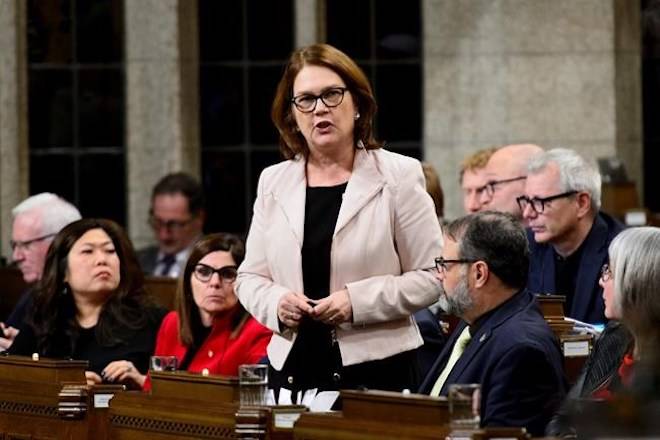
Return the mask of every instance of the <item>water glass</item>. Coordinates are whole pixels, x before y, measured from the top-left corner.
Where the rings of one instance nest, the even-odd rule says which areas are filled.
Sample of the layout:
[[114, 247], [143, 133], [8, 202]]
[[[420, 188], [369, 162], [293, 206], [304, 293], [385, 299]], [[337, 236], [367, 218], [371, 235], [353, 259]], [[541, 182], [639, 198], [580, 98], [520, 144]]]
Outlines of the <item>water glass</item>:
[[240, 406], [258, 406], [267, 404], [268, 370], [268, 366], [263, 364], [245, 364], [239, 366]]
[[470, 430], [479, 429], [480, 419], [481, 388], [480, 384], [453, 384], [449, 386], [448, 394], [450, 427], [457, 430]]
[[176, 371], [178, 367], [178, 359], [174, 356], [150, 356], [150, 367], [151, 371], [156, 371], [160, 372], [165, 371]]

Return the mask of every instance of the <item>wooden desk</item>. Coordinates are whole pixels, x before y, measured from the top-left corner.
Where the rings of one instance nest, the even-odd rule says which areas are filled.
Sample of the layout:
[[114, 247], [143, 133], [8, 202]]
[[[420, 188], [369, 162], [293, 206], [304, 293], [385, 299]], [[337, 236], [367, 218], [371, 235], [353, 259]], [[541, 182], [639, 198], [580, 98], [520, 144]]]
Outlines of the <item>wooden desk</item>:
[[380, 391], [352, 391], [344, 390], [340, 392], [343, 400], [343, 410], [339, 413], [303, 413], [294, 426], [293, 432], [295, 440], [366, 439], [443, 439], [449, 433], [448, 420], [448, 406], [447, 399], [443, 397], [439, 398], [416, 394], [406, 395], [399, 393]]
[[593, 343], [593, 336], [588, 334], [575, 334], [573, 331], [573, 324], [569, 321], [565, 321], [564, 310], [565, 297], [561, 295], [553, 295], [537, 294], [536, 297], [542, 312], [546, 321], [557, 337], [562, 350], [564, 371], [569, 384], [574, 384], [578, 377], [586, 360], [590, 354]]
[[[62, 412], [60, 393], [65, 385], [86, 388], [84, 373], [87, 361], [68, 361], [44, 359], [36, 361], [26, 357], [7, 356], [0, 359], [0, 437], [7, 439], [59, 440], [66, 439], [77, 440], [89, 438], [102, 439], [106, 438], [103, 431], [103, 418], [89, 401], [91, 394], [82, 393], [73, 410], [71, 405]], [[71, 417], [72, 412], [76, 413], [76, 417]], [[72, 399], [62, 399], [71, 403]], [[89, 435], [93, 430], [94, 436]]]
[[234, 438], [235, 415], [238, 408], [238, 393], [237, 378], [214, 376], [205, 377], [200, 375], [183, 372], [151, 372], [152, 388], [151, 393], [137, 392], [128, 392], [119, 394], [110, 402], [109, 419], [110, 439], [163, 439]]

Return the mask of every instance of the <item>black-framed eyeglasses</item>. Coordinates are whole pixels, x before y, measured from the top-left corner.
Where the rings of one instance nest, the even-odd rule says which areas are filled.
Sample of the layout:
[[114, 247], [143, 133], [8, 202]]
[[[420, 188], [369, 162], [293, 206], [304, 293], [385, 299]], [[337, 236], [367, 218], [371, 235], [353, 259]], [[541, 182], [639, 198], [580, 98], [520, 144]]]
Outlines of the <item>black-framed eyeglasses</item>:
[[499, 185], [513, 182], [522, 180], [527, 178], [527, 176], [518, 176], [512, 178], [495, 180], [491, 180], [481, 187], [477, 188], [477, 191], [479, 195], [485, 194], [489, 197], [492, 197], [495, 191], [496, 186]]
[[19, 249], [27, 250], [33, 243], [39, 242], [53, 237], [57, 235], [56, 233], [51, 233], [28, 240], [21, 241], [19, 240], [10, 240], [10, 246], [13, 252], [18, 248]]
[[148, 221], [149, 225], [155, 230], [157, 231], [164, 228], [170, 231], [179, 231], [185, 227], [193, 221], [194, 217], [192, 217], [186, 220], [171, 220], [165, 221], [151, 214]]
[[237, 276], [237, 266], [224, 266], [217, 269], [211, 266], [207, 265], [203, 263], [198, 263], [195, 267], [193, 273], [196, 278], [201, 282], [206, 283], [210, 281], [214, 273], [217, 273], [224, 283], [232, 283], [236, 280]]
[[600, 278], [602, 282], [606, 282], [610, 280], [612, 277], [612, 272], [609, 264], [605, 263], [602, 267], [600, 273]]
[[436, 257], [435, 260], [435, 267], [438, 272], [443, 274], [447, 271], [448, 267], [447, 265], [457, 263], [463, 264], [472, 263], [479, 261], [474, 259], [446, 259], [442, 257]]
[[572, 190], [566, 192], [542, 198], [536, 197], [530, 198], [524, 195], [516, 198], [516, 201], [521, 211], [524, 211], [527, 206], [531, 206], [534, 211], [539, 214], [543, 213], [545, 208], [546, 203], [550, 202], [557, 199], [562, 198], [568, 197], [574, 195], [578, 193], [578, 191]]
[[333, 87], [323, 91], [320, 95], [306, 94], [302, 94], [294, 97], [290, 100], [300, 112], [307, 113], [314, 111], [319, 99], [323, 102], [326, 107], [331, 108], [339, 106], [342, 103], [345, 93], [348, 89], [345, 87]]

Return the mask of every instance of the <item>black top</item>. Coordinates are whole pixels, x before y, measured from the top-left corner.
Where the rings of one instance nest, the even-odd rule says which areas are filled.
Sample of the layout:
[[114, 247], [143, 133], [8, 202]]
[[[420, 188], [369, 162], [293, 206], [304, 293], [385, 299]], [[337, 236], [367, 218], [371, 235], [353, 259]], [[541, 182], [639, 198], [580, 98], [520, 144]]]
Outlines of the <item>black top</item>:
[[[331, 251], [333, 234], [347, 183], [329, 187], [307, 187], [305, 211], [304, 238], [302, 249], [302, 264], [303, 282], [306, 296], [313, 299], [319, 299], [329, 296], [330, 287]], [[298, 335], [281, 372], [282, 378], [286, 382], [281, 384], [273, 383], [274, 387], [281, 386], [291, 389], [308, 389], [317, 387], [321, 389], [333, 389], [333, 373], [342, 366], [338, 346], [333, 341], [333, 327], [308, 318], [303, 318], [298, 329]]]
[[28, 288], [21, 296], [15, 306], [8, 318], [6, 319], [5, 324], [20, 330], [24, 327], [25, 321], [28, 311], [32, 308], [33, 300], [33, 292], [32, 288]]
[[[165, 314], [165, 310], [155, 307], [147, 307], [144, 312], [148, 315], [147, 323], [144, 327], [133, 332], [131, 336], [123, 342], [110, 346], [102, 346], [98, 343], [95, 333], [96, 326], [89, 328], [79, 328], [76, 339], [63, 337], [56, 339], [56, 345], [50, 348], [47, 353], [38, 353], [43, 357], [85, 360], [89, 362], [88, 371], [93, 371], [98, 374], [111, 362], [118, 360], [126, 360], [132, 362], [137, 369], [145, 375], [149, 367], [149, 358], [153, 354], [157, 334], [161, 321]], [[38, 351], [37, 346], [37, 338], [31, 325], [25, 325], [16, 338], [9, 350], [10, 354], [29, 356]]]
[[187, 350], [184, 359], [178, 367], [178, 370], [183, 371], [187, 371], [190, 364], [201, 347], [211, 333], [213, 326], [206, 327], [202, 324], [201, 319], [196, 319], [194, 318], [190, 320], [193, 339], [193, 344]]
[[580, 262], [584, 245], [584, 241], [577, 250], [567, 257], [563, 257], [555, 252], [555, 284], [557, 293], [565, 296], [565, 310], [571, 310], [577, 283], [578, 272], [580, 268]]

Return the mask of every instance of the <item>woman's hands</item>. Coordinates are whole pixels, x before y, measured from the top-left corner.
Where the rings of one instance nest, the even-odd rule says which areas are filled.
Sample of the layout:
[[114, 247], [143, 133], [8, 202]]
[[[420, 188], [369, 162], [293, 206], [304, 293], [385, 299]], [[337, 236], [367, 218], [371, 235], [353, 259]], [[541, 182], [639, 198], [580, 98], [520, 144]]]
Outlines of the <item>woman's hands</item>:
[[318, 300], [312, 300], [301, 294], [290, 292], [282, 296], [278, 305], [278, 318], [286, 327], [293, 328], [297, 328], [303, 316], [307, 315], [313, 319], [317, 320], [329, 325], [335, 325], [352, 321], [352, 307], [347, 289], [343, 289], [332, 293], [328, 297]]
[[142, 388], [146, 379], [146, 375], [142, 375], [135, 367], [132, 362], [124, 360], [118, 360], [110, 363], [105, 367], [100, 376], [94, 372], [90, 371], [86, 371], [85, 374], [88, 385], [100, 384], [104, 381], [108, 383], [114, 383], [127, 385], [131, 388]]
[[303, 294], [288, 292], [281, 297], [278, 306], [277, 314], [278, 314], [279, 321], [287, 327], [296, 329], [299, 325], [303, 315], [312, 315], [313, 311], [313, 306], [312, 308], [313, 301], [308, 298]]
[[344, 289], [331, 293], [328, 297], [315, 301], [315, 305], [313, 309], [313, 318], [329, 325], [337, 325], [346, 322], [352, 321], [352, 307], [347, 289]]

